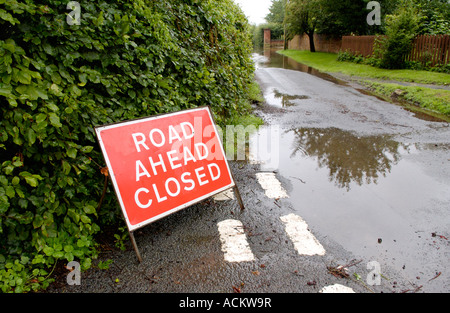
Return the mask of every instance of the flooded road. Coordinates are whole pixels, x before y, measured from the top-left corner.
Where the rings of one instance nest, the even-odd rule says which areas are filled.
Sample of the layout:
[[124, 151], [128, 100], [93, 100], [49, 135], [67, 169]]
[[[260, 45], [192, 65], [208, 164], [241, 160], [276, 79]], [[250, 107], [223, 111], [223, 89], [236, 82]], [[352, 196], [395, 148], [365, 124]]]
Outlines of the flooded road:
[[262, 88], [266, 102], [258, 111], [267, 123], [251, 138], [252, 156], [262, 167], [263, 171], [276, 172], [288, 192], [293, 211], [306, 220], [315, 233], [330, 238], [355, 255], [378, 262], [384, 267], [391, 267], [404, 274], [412, 284], [427, 292], [450, 292], [450, 171], [450, 135], [448, 123], [433, 122], [418, 118], [400, 107], [363, 94], [344, 83], [324, 73], [320, 73], [272, 51], [267, 50], [264, 55], [254, 54], [257, 65], [256, 76]]
[[[117, 229], [99, 239], [101, 250], [91, 269], [81, 274], [80, 285], [67, 285], [66, 269], [54, 270], [61, 273], [48, 292], [113, 293], [270, 293], [286, 293], [353, 292], [357, 293], [450, 292], [450, 124], [420, 119], [400, 107], [367, 95], [327, 74], [319, 73], [270, 51], [264, 55], [255, 55], [257, 80], [265, 96], [265, 103], [255, 108], [255, 113], [264, 119], [265, 125], [252, 131], [233, 126], [234, 130], [242, 129], [242, 157], [229, 162], [246, 209], [242, 211], [232, 191], [223, 193], [171, 215], [135, 232], [135, 236], [143, 261], [139, 264], [129, 238], [117, 237]], [[171, 299], [170, 306], [179, 305]], [[298, 300], [294, 294], [292, 305]], [[249, 138], [248, 148], [244, 139]]]

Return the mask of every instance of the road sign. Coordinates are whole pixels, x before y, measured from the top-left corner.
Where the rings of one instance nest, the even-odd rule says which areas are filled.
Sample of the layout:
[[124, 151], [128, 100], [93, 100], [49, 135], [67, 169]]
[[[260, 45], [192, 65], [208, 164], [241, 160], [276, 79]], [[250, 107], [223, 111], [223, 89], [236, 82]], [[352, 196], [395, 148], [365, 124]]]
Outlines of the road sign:
[[[235, 183], [231, 172], [215, 125], [209, 107], [204, 107], [190, 110], [111, 125], [99, 127], [95, 129], [110, 175], [130, 233], [153, 222], [228, 189], [235, 187]], [[242, 208], [242, 204], [237, 188], [235, 188]]]

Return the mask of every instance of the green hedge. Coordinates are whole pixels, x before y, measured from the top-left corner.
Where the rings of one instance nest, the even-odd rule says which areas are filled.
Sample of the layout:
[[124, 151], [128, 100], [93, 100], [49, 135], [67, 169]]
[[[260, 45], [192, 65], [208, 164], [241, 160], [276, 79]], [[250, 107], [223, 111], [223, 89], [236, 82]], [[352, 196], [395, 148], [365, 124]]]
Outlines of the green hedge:
[[117, 222], [120, 214], [114, 194], [108, 187], [103, 198], [105, 178], [100, 169], [105, 165], [93, 130], [95, 126], [205, 105], [211, 106], [219, 125], [247, 110], [248, 89], [253, 79], [253, 66], [250, 56], [252, 47], [246, 18], [232, 0], [153, 0], [81, 1], [81, 25], [69, 25], [66, 19], [71, 10], [66, 8], [69, 1], [47, 0], [0, 0], [0, 115], [0, 290], [4, 292], [25, 292], [45, 288], [49, 282], [48, 276], [56, 262], [78, 260], [84, 269], [88, 269], [96, 255], [95, 235], [106, 225]]

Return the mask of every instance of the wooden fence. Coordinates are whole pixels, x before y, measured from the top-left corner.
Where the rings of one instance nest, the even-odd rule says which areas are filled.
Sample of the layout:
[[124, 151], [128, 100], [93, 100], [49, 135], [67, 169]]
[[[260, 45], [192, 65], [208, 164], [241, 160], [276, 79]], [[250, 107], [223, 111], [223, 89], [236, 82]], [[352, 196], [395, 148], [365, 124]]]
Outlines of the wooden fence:
[[[450, 64], [450, 35], [420, 35], [415, 38], [410, 54], [406, 56], [406, 60], [411, 61], [416, 61], [424, 63], [430, 62], [432, 66], [439, 64]], [[341, 51], [349, 51], [355, 54], [359, 54], [365, 57], [371, 56], [373, 53], [373, 47], [376, 37], [377, 36], [344, 36], [342, 39]]]
[[366, 57], [372, 56], [373, 52], [373, 47], [375, 42], [376, 36], [342, 36], [342, 42], [341, 51], [346, 51]]
[[417, 36], [413, 43], [413, 47], [409, 55], [406, 59], [410, 61], [418, 61], [424, 63], [431, 62], [432, 67], [437, 64], [450, 64], [450, 35], [439, 35], [435, 36], [427, 35]]

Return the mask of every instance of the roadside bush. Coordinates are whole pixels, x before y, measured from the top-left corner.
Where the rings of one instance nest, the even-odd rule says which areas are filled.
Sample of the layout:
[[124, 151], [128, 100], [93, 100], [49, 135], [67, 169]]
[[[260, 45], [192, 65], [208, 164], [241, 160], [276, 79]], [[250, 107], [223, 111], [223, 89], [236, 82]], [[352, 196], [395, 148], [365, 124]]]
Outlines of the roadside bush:
[[80, 25], [66, 22], [71, 9], [66, 8], [68, 1], [56, 0], [0, 0], [0, 115], [0, 291], [5, 292], [25, 292], [45, 288], [48, 284], [51, 270], [58, 261], [67, 262], [77, 259], [84, 270], [89, 268], [97, 254], [95, 237], [105, 225], [117, 222], [120, 215], [114, 194], [108, 187], [104, 162], [93, 131], [95, 126], [206, 105], [211, 107], [219, 124], [224, 124], [247, 109], [247, 99], [253, 76], [253, 65], [251, 59], [251, 41], [245, 16], [232, 0], [126, 0], [118, 1], [106, 0], [82, 2]]
[[436, 65], [430, 69], [430, 71], [442, 73], [450, 74], [450, 64], [438, 64]]
[[339, 52], [337, 60], [343, 62], [351, 62], [359, 64], [360, 63], [364, 62], [365, 59], [362, 55], [358, 54], [353, 54], [352, 52], [348, 51], [343, 51]]
[[379, 49], [383, 49], [378, 52], [380, 61], [379, 67], [389, 69], [400, 69], [405, 67], [405, 57], [411, 50], [413, 40], [417, 34], [418, 26], [418, 17], [417, 13], [409, 3], [405, 1], [397, 10], [394, 15], [388, 15], [386, 18], [386, 37], [381, 37], [377, 43]]

